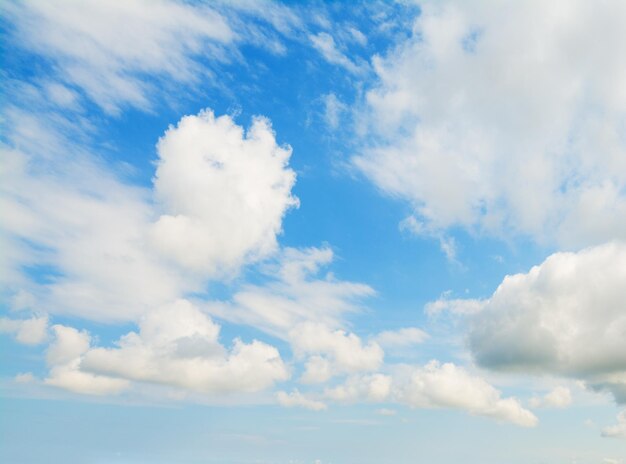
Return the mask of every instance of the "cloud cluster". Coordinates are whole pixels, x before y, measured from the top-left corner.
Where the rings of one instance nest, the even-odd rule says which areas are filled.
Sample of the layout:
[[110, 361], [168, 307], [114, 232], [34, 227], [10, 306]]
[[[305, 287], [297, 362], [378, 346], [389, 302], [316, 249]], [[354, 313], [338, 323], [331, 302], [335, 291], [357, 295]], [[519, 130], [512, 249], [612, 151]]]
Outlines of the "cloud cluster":
[[[9, 271], [2, 276], [10, 293], [40, 311], [73, 314], [96, 320], [133, 320], [151, 309], [171, 302], [191, 291], [200, 291], [206, 278], [235, 274], [242, 265], [268, 255], [276, 250], [276, 235], [280, 233], [283, 215], [297, 201], [290, 193], [296, 176], [287, 165], [291, 150], [277, 145], [269, 121], [257, 118], [247, 133], [227, 116], [216, 118], [209, 110], [183, 118], [178, 126], [169, 130], [159, 142], [157, 170], [153, 191], [124, 184], [114, 173], [81, 148], [63, 139], [35, 118], [18, 111], [9, 114], [12, 131], [11, 145], [1, 147], [4, 159], [0, 197], [5, 215], [0, 236], [13, 252], [3, 257], [2, 267]], [[28, 272], [27, 266], [37, 266], [50, 275], [34, 276]], [[32, 136], [42, 140], [48, 147], [28, 141]]]
[[372, 59], [378, 81], [367, 94], [365, 124], [368, 144], [374, 135], [377, 147], [366, 146], [352, 162], [384, 192], [408, 201], [414, 209], [413, 220], [423, 233], [439, 236], [441, 231], [455, 226], [496, 235], [528, 236], [540, 242], [570, 246], [586, 246], [626, 236], [626, 143], [622, 135], [626, 101], [623, 82], [626, 78], [626, 66], [614, 44], [626, 42], [626, 6], [621, 1], [608, 1], [600, 8], [585, 2], [502, 2], [495, 6], [488, 2], [424, 2], [411, 37], [386, 54]]
[[89, 351], [91, 343], [91, 336], [85, 331], [80, 331], [74, 328], [56, 324], [52, 328], [54, 335], [54, 339], [47, 351], [47, 360], [50, 370], [46, 379], [44, 379], [45, 384], [82, 394], [95, 395], [108, 395], [118, 393], [128, 388], [130, 384], [127, 380], [94, 374], [81, 369], [81, 365], [84, 355]]
[[322, 324], [310, 322], [306, 322], [298, 325], [289, 332], [289, 338], [292, 349], [297, 357], [303, 357], [308, 356], [305, 366], [305, 371], [300, 381], [306, 383], [320, 383], [325, 382], [335, 375], [365, 371], [375, 371], [382, 365], [384, 353], [382, 349], [376, 342], [363, 343], [357, 335], [340, 330], [332, 330]]
[[419, 408], [441, 408], [465, 411], [470, 414], [484, 416], [525, 427], [534, 427], [538, 422], [537, 418], [514, 398], [502, 398], [500, 392], [480, 377], [472, 375], [462, 368], [451, 363], [443, 363], [432, 361], [423, 366], [395, 366], [391, 374], [370, 374], [350, 376], [344, 384], [325, 390], [325, 396], [335, 401], [346, 402], [364, 401], [375, 402], [393, 402]]
[[185, 299], [152, 311], [144, 316], [139, 323], [139, 331], [129, 333], [120, 338], [115, 348], [92, 348], [82, 354], [81, 371], [127, 380], [171, 386], [204, 393], [223, 394], [234, 392], [256, 392], [288, 378], [289, 373], [276, 348], [255, 340], [247, 344], [237, 338], [229, 351], [218, 342], [219, 326]]
[[618, 402], [626, 403], [626, 289], [626, 243], [613, 242], [574, 253], [555, 253], [527, 273], [507, 276], [481, 311], [472, 318], [469, 333], [469, 346], [479, 364], [492, 369], [557, 374], [584, 380], [592, 388], [610, 390]]
[[245, 261], [250, 262], [267, 256], [277, 250], [276, 236], [282, 230], [282, 219], [287, 209], [298, 204], [297, 199], [290, 194], [296, 179], [295, 173], [287, 166], [292, 148], [277, 145], [269, 120], [257, 116], [246, 133], [228, 116], [215, 117], [211, 111], [204, 111], [197, 115], [183, 117], [176, 127], [170, 127], [157, 145], [159, 159], [154, 180], [155, 196], [166, 213], [160, 216], [153, 227], [152, 236], [158, 250], [184, 268], [210, 277], [220, 273], [237, 271]]

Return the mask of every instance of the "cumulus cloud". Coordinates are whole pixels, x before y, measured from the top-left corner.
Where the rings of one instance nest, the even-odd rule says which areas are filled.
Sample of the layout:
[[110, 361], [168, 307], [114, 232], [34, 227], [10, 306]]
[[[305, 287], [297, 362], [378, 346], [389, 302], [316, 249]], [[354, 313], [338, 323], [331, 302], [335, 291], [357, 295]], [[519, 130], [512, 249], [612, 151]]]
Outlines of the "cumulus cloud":
[[327, 408], [326, 403], [308, 398], [296, 389], [292, 393], [287, 393], [283, 391], [279, 391], [276, 396], [280, 405], [286, 407], [301, 407], [315, 411], [325, 410]]
[[47, 339], [48, 319], [45, 315], [42, 317], [33, 317], [29, 319], [18, 319], [0, 318], [0, 332], [13, 334], [17, 342], [28, 345], [35, 345], [43, 343]]
[[444, 408], [465, 411], [473, 415], [480, 415], [526, 427], [531, 427], [537, 425], [537, 418], [514, 398], [502, 398], [500, 392], [480, 377], [472, 375], [462, 368], [451, 363], [443, 363], [432, 361], [423, 366], [409, 366], [403, 365], [393, 366], [391, 374], [377, 373], [351, 376], [342, 384], [325, 390], [325, 396], [330, 400], [342, 402], [366, 401], [371, 402], [392, 402], [418, 408]]
[[617, 438], [621, 438], [626, 439], [626, 411], [623, 411], [617, 415], [618, 424], [614, 425], [605, 427], [602, 431], [602, 436], [606, 437]]
[[94, 395], [106, 395], [119, 393], [129, 387], [129, 381], [101, 375], [96, 375], [79, 369], [84, 354], [88, 352], [91, 342], [91, 337], [87, 332], [78, 330], [74, 328], [55, 324], [52, 328], [55, 337], [47, 352], [47, 362], [50, 367], [50, 371], [43, 383], [56, 387], [83, 394]]
[[[12, 109], [6, 113], [11, 135], [9, 144], [1, 146], [4, 163], [1, 172], [0, 200], [4, 214], [0, 238], [11, 252], [2, 255], [2, 278], [9, 293], [15, 297], [28, 294], [28, 306], [53, 314], [66, 313], [98, 320], [135, 320], [150, 309], [169, 303], [189, 292], [200, 291], [206, 279], [234, 275], [240, 266], [274, 252], [284, 212], [297, 201], [290, 193], [296, 176], [287, 166], [290, 149], [277, 146], [268, 120], [257, 118], [247, 133], [229, 117], [216, 118], [210, 111], [183, 118], [178, 126], [169, 130], [159, 142], [159, 160], [153, 190], [128, 185], [91, 153], [68, 140], [39, 118]], [[55, 278], [33, 279], [24, 266], [37, 266]]]
[[412, 36], [386, 54], [372, 59], [377, 81], [366, 95], [364, 123], [368, 143], [376, 136], [376, 147], [366, 146], [352, 162], [383, 191], [409, 202], [422, 225], [421, 233], [439, 236], [442, 230], [457, 226], [494, 235], [530, 236], [539, 242], [569, 246], [588, 246], [626, 235], [626, 144], [622, 135], [626, 96], [622, 82], [626, 79], [626, 66], [614, 44], [626, 41], [626, 5], [617, 0], [604, 3], [602, 9], [585, 2], [502, 2], [495, 6], [489, 2], [423, 2], [421, 14], [416, 18]]
[[305, 371], [300, 380], [305, 383], [319, 383], [327, 381], [333, 376], [339, 374], [376, 370], [382, 364], [384, 353], [381, 347], [375, 341], [364, 344], [358, 336], [352, 333], [348, 333], [343, 330], [332, 330], [322, 324], [310, 322], [305, 322], [294, 327], [289, 333], [289, 340], [296, 357], [310, 356], [305, 365]]
[[185, 268], [211, 276], [219, 272], [236, 270], [246, 261], [253, 261], [267, 256], [277, 249], [276, 236], [281, 231], [282, 219], [287, 209], [298, 204], [297, 199], [290, 194], [296, 179], [295, 173], [287, 167], [292, 148], [277, 145], [269, 120], [260, 117], [255, 118], [247, 133], [228, 116], [215, 117], [211, 111], [204, 111], [197, 115], [183, 117], [176, 127], [170, 127], [157, 145], [159, 158], [154, 181], [155, 194], [166, 213], [157, 220], [152, 231], [156, 246], [163, 254]]
[[219, 326], [186, 300], [180, 300], [172, 304], [156, 309], [145, 315], [139, 323], [139, 331], [126, 334], [117, 342], [118, 347], [110, 348], [95, 347], [85, 352], [80, 366], [82, 371], [105, 375], [129, 381], [137, 381], [182, 388], [204, 393], [223, 394], [233, 392], [256, 392], [271, 386], [276, 382], [286, 380], [290, 375], [276, 348], [255, 340], [247, 344], [237, 338], [229, 350], [218, 342]]
[[571, 391], [567, 387], [559, 386], [546, 394], [542, 397], [534, 397], [530, 399], [529, 404], [531, 408], [564, 408], [570, 405], [572, 401]]
[[610, 390], [618, 402], [626, 402], [626, 286], [626, 245], [620, 241], [586, 249], [576, 253], [555, 253], [527, 273], [507, 276], [486, 304], [484, 309], [472, 319], [469, 334], [469, 346], [479, 364], [492, 369], [559, 374], [583, 380], [592, 388]]
[[451, 363], [441, 364], [435, 360], [422, 367], [411, 368], [400, 374], [405, 378], [394, 388], [394, 395], [397, 401], [414, 407], [429, 408], [447, 408], [464, 410], [474, 415], [480, 415], [526, 427], [531, 427], [537, 424], [537, 418], [529, 411], [523, 408], [519, 401], [514, 398], [501, 398], [501, 393], [480, 377], [473, 376], [461, 368]]

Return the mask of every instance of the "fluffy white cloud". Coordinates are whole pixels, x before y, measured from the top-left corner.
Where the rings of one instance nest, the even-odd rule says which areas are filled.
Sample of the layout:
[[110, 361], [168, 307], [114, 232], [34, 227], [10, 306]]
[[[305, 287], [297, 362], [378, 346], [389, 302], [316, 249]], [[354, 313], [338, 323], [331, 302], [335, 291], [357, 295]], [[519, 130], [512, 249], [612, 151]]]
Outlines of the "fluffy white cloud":
[[419, 408], [438, 408], [455, 409], [526, 427], [531, 427], [537, 425], [537, 418], [529, 411], [523, 408], [516, 398], [502, 398], [500, 392], [484, 380], [451, 363], [441, 364], [435, 360], [423, 366], [393, 366], [390, 375], [381, 373], [350, 376], [343, 384], [325, 390], [325, 396], [330, 400], [342, 402], [366, 401], [371, 402], [393, 402]]
[[52, 328], [55, 335], [55, 339], [48, 349], [47, 358], [50, 369], [48, 377], [44, 380], [46, 384], [78, 393], [92, 395], [106, 395], [119, 393], [129, 387], [128, 381], [82, 371], [80, 367], [83, 355], [90, 349], [91, 338], [87, 332], [79, 331], [74, 328], [55, 324]]
[[34, 345], [39, 344], [45, 341], [47, 337], [48, 322], [48, 318], [44, 316], [42, 317], [33, 317], [29, 319], [18, 319], [0, 318], [0, 332], [9, 333], [14, 334], [16, 340], [20, 343], [30, 345]]
[[247, 344], [237, 338], [229, 351], [218, 342], [219, 326], [186, 300], [180, 300], [172, 304], [156, 309], [144, 316], [139, 324], [139, 332], [131, 332], [120, 338], [115, 348], [93, 348], [85, 352], [80, 366], [82, 371], [95, 373], [128, 380], [171, 386], [205, 393], [256, 392], [288, 378], [289, 373], [276, 348], [255, 340]]
[[568, 387], [559, 386], [552, 390], [542, 397], [534, 397], [530, 399], [529, 404], [532, 408], [564, 408], [570, 405], [572, 401], [571, 392]]
[[380, 332], [375, 338], [376, 342], [384, 348], [392, 348], [405, 347], [422, 343], [430, 337], [426, 332], [418, 328], [412, 327], [408, 327], [391, 331], [391, 330]]
[[296, 357], [310, 356], [305, 365], [305, 371], [300, 381], [306, 383], [322, 383], [337, 374], [376, 370], [382, 364], [384, 353], [381, 347], [375, 342], [363, 344], [357, 335], [340, 330], [332, 330], [322, 324], [310, 322], [306, 322], [298, 325], [289, 332], [289, 340]]
[[279, 404], [285, 407], [301, 407], [315, 411], [325, 410], [327, 408], [326, 403], [308, 398], [296, 389], [292, 393], [287, 393], [283, 391], [279, 391], [276, 396]]
[[297, 199], [290, 194], [296, 179], [295, 173], [287, 167], [292, 148], [277, 145], [269, 120], [257, 116], [246, 133], [228, 116], [215, 117], [211, 111], [204, 111], [198, 115], [183, 117], [175, 128], [171, 126], [156, 146], [159, 156], [154, 183], [155, 195], [166, 213], [159, 218], [154, 226], [153, 235], [156, 246], [165, 255], [185, 268], [211, 276], [221, 272], [237, 270], [244, 262], [265, 257], [277, 249], [276, 236], [281, 230], [282, 219], [287, 209], [298, 204]]
[[606, 437], [617, 438], [622, 438], [626, 439], [626, 411], [622, 411], [617, 417], [618, 422], [616, 425], [610, 426], [605, 427], [602, 431], [602, 436]]
[[494, 369], [559, 374], [584, 380], [593, 388], [610, 390], [618, 402], [626, 402], [626, 294], [626, 244], [618, 241], [600, 246], [589, 248], [576, 253], [557, 253], [550, 256], [540, 265], [533, 267], [529, 272], [506, 277], [480, 313], [473, 317], [469, 334], [469, 343], [476, 360], [483, 366]]
[[597, 244], [615, 238], [626, 238], [626, 143], [622, 135], [626, 106], [626, 65], [616, 44], [626, 42], [626, 5], [618, 0], [605, 2], [601, 8], [584, 1], [557, 1], [501, 2], [469, 1], [423, 2], [411, 37], [382, 57], [374, 57], [373, 64], [379, 80], [367, 94], [364, 128], [368, 143], [376, 135], [377, 147], [364, 149], [353, 161], [383, 192], [406, 200], [413, 206], [420, 231], [438, 236], [443, 229], [458, 226], [493, 234], [526, 235], [543, 242], [577, 246]]
[[394, 396], [396, 400], [414, 407], [431, 408], [448, 408], [464, 410], [471, 414], [484, 416], [526, 427], [531, 427], [537, 425], [537, 418], [529, 411], [523, 408], [515, 398], [501, 398], [500, 392], [481, 378], [471, 375], [463, 369], [450, 363], [441, 364], [435, 360], [422, 367], [408, 368], [398, 376], [403, 380], [394, 380]]
[[[154, 191], [127, 185], [90, 153], [63, 137], [43, 120], [10, 108], [6, 114], [11, 136], [8, 144], [1, 146], [3, 161], [1, 172], [0, 201], [4, 215], [0, 231], [0, 240], [8, 252], [2, 254], [1, 267], [5, 288], [17, 306], [24, 306], [54, 314], [66, 313], [98, 320], [134, 320], [151, 309], [171, 302], [189, 292], [200, 291], [205, 278], [234, 274], [239, 266], [273, 252], [285, 210], [297, 201], [289, 194], [296, 176], [286, 165], [291, 149], [278, 147], [268, 121], [256, 119], [247, 134], [228, 117], [216, 118], [209, 111], [183, 119], [177, 128], [170, 129], [159, 143], [160, 159]], [[37, 267], [54, 276], [36, 279], [24, 268]], [[153, 194], [159, 198], [161, 210], [152, 202]]]

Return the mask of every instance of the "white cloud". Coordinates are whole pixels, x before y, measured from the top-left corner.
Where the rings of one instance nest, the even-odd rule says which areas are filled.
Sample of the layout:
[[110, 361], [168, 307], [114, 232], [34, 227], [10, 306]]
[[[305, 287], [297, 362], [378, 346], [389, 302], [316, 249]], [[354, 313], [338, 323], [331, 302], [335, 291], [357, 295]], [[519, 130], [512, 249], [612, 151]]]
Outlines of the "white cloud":
[[44, 342], [47, 338], [48, 320], [47, 316], [41, 317], [33, 317], [29, 319], [18, 319], [0, 318], [0, 333], [13, 333], [17, 342], [24, 344], [29, 345], [36, 345]]
[[50, 373], [43, 383], [82, 394], [95, 395], [106, 395], [119, 393], [129, 387], [128, 381], [82, 371], [80, 366], [83, 355], [90, 349], [91, 338], [87, 332], [61, 325], [51, 326], [55, 334], [55, 339], [48, 349], [47, 360], [50, 367]]
[[469, 315], [478, 313], [485, 307], [486, 301], [479, 299], [453, 299], [449, 298], [449, 293], [444, 293], [439, 299], [427, 303], [424, 308], [426, 313], [430, 316], [436, 316], [442, 313], [449, 313], [457, 315]]
[[610, 390], [618, 402], [626, 402], [626, 285], [626, 243], [613, 242], [601, 246], [589, 248], [576, 253], [557, 253], [550, 256], [541, 264], [532, 268], [528, 273], [507, 276], [486, 304], [484, 309], [472, 318], [469, 341], [472, 352], [480, 365], [494, 369], [559, 374], [583, 380], [593, 388]]
[[154, 226], [153, 235], [156, 246], [163, 254], [185, 268], [212, 276], [226, 271], [234, 272], [246, 261], [253, 261], [267, 256], [277, 250], [276, 235], [281, 232], [282, 219], [287, 209], [299, 203], [290, 193], [296, 179], [295, 173], [287, 167], [292, 148], [277, 145], [269, 120], [256, 117], [247, 133], [228, 116], [215, 117], [211, 111], [204, 111], [198, 115], [183, 117], [176, 127], [170, 127], [157, 145], [159, 157], [154, 183], [155, 194], [166, 213], [159, 218]]
[[327, 125], [333, 130], [339, 127], [342, 114], [347, 111], [348, 107], [338, 99], [334, 93], [330, 93], [323, 96], [322, 100], [324, 104], [324, 119]]
[[17, 374], [14, 378], [14, 381], [17, 383], [24, 384], [31, 383], [35, 381], [35, 378], [33, 374], [29, 372], [25, 372], [27, 373], [21, 373]]
[[348, 30], [349, 33], [352, 37], [352, 39], [362, 46], [365, 46], [367, 43], [367, 37], [359, 30], [353, 27], [349, 27]]
[[395, 330], [390, 330], [379, 333], [375, 338], [376, 342], [384, 348], [390, 348], [405, 347], [423, 343], [429, 337], [427, 333], [418, 328], [412, 327], [408, 327]]
[[334, 375], [346, 373], [353, 373], [363, 371], [372, 371], [378, 369], [383, 361], [384, 352], [376, 342], [370, 342], [364, 345], [357, 335], [340, 330], [332, 330], [322, 324], [311, 322], [305, 322], [294, 327], [289, 333], [289, 340], [296, 357], [311, 356], [305, 364], [305, 372], [300, 380], [305, 383], [319, 383], [324, 382]]
[[321, 55], [330, 63], [343, 67], [348, 71], [355, 74], [359, 74], [362, 70], [358, 65], [339, 50], [333, 37], [329, 34], [325, 32], [321, 32], [314, 35], [310, 35], [309, 38], [314, 48], [318, 50]]
[[572, 401], [571, 391], [566, 387], [560, 386], [555, 388], [542, 397], [534, 397], [530, 399], [529, 404], [531, 408], [564, 408], [570, 405]]
[[[160, 157], [154, 191], [124, 184], [115, 173], [83, 148], [63, 137], [49, 121], [9, 108], [7, 120], [11, 136], [8, 145], [1, 146], [4, 163], [1, 172], [0, 200], [4, 214], [0, 236], [9, 251], [1, 256], [2, 278], [14, 301], [20, 300], [39, 311], [77, 315], [94, 320], [134, 320], [151, 309], [171, 302], [189, 292], [202, 291], [204, 278], [234, 275], [242, 264], [265, 257], [276, 249], [276, 239], [285, 210], [297, 201], [289, 194], [296, 175], [286, 166], [291, 149], [278, 147], [268, 122], [257, 118], [247, 134], [228, 117], [216, 118], [208, 111], [184, 118], [177, 128], [170, 129], [159, 144]], [[35, 280], [23, 270], [25, 266], [38, 266], [51, 271], [55, 278]], [[151, 201], [154, 195], [158, 196], [160, 209]], [[193, 244], [196, 248], [189, 251], [185, 243]]]
[[381, 409], [376, 410], [376, 413], [383, 416], [395, 416], [397, 413], [397, 411], [392, 409], [385, 408], [381, 408]]
[[483, 379], [472, 375], [462, 368], [450, 363], [441, 364], [437, 361], [432, 361], [423, 366], [409, 366], [405, 365], [389, 366], [393, 370], [389, 375], [380, 373], [350, 376], [344, 383], [325, 390], [325, 395], [328, 399], [340, 402], [355, 402], [359, 401], [397, 403], [419, 408], [444, 408], [465, 411], [473, 415], [480, 415], [526, 427], [531, 427], [537, 425], [537, 418], [529, 411], [523, 408], [519, 401], [512, 397], [502, 398], [501, 393]]
[[285, 407], [301, 407], [315, 411], [319, 411], [327, 409], [326, 403], [308, 398], [297, 390], [292, 391], [294, 392], [288, 393], [283, 391], [279, 391], [276, 396], [279, 404]]
[[333, 253], [330, 247], [300, 249], [284, 248], [278, 256], [275, 263], [268, 263], [261, 270], [274, 279], [262, 285], [246, 285], [234, 295], [231, 303], [207, 304], [207, 310], [218, 317], [233, 322], [251, 325], [281, 338], [287, 338], [289, 331], [299, 324], [305, 322], [316, 322], [332, 328], [342, 327], [345, 315], [359, 310], [357, 300], [374, 295], [374, 290], [370, 287], [360, 283], [338, 280], [330, 273], [323, 276], [318, 276], [322, 268], [330, 264], [333, 259]]
[[53, 60], [60, 71], [60, 79], [69, 84], [80, 88], [106, 111], [116, 113], [123, 104], [148, 108], [150, 84], [143, 78], [147, 75], [176, 81], [191, 82], [198, 77], [199, 71], [195, 58], [204, 55], [220, 58], [220, 47], [236, 39], [236, 33], [232, 31], [224, 17], [207, 6], [160, 0], [141, 0], [130, 2], [108, 2], [97, 0], [65, 0], [60, 3], [29, 1], [14, 5], [7, 9], [15, 25], [20, 44]]
[[626, 439], [626, 411], [622, 411], [617, 417], [618, 422], [616, 425], [610, 426], [605, 427], [602, 431], [602, 436], [606, 437], [617, 438], [622, 438]]
[[289, 373], [276, 348], [255, 340], [247, 344], [237, 338], [229, 351], [218, 342], [219, 326], [186, 300], [180, 300], [172, 304], [156, 309], [145, 315], [139, 323], [139, 332], [130, 332], [119, 339], [116, 348], [93, 348], [86, 352], [80, 365], [82, 371], [106, 375], [122, 379], [176, 387], [204, 393], [221, 394], [232, 392], [256, 392], [272, 386], [275, 382], [287, 380]]
[[423, 2], [412, 36], [382, 57], [376, 56], [372, 61], [379, 80], [367, 94], [364, 140], [377, 136], [377, 144], [352, 160], [379, 188], [391, 195], [407, 200], [424, 226], [422, 233], [439, 235], [441, 231], [456, 226], [496, 235], [529, 236], [541, 242], [573, 246], [597, 244], [617, 237], [626, 238], [626, 143], [621, 135], [626, 111], [626, 66], [614, 44], [626, 41], [626, 4], [616, 0], [597, 8], [587, 2], [502, 2], [495, 6], [489, 2]]
[[357, 401], [382, 402], [388, 399], [391, 392], [392, 382], [392, 377], [379, 373], [373, 374], [351, 376], [342, 384], [332, 388], [326, 389], [324, 394], [328, 398], [340, 402], [353, 402]]
[[501, 398], [500, 392], [479, 377], [473, 376], [461, 368], [449, 363], [441, 364], [435, 360], [422, 367], [408, 368], [400, 374], [401, 380], [394, 380], [394, 396], [397, 401], [414, 407], [429, 408], [447, 408], [463, 410], [475, 415], [480, 415], [526, 427], [531, 427], [537, 425], [537, 418], [529, 411], [523, 408], [515, 398]]

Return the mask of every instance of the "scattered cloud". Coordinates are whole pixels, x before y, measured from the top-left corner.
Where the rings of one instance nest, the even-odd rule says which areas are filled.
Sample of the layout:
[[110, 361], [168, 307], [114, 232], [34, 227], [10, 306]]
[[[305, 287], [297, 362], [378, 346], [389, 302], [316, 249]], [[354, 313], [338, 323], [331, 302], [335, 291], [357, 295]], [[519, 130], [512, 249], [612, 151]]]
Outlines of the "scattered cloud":
[[146, 77], [169, 79], [181, 82], [193, 82], [201, 71], [195, 59], [204, 54], [223, 59], [221, 47], [235, 41], [236, 35], [222, 14], [204, 5], [196, 5], [158, 0], [154, 1], [117, 2], [110, 4], [97, 0], [78, 1], [66, 0], [61, 3], [30, 1], [15, 4], [7, 10], [16, 27], [16, 33], [20, 44], [48, 58], [59, 72], [59, 80], [64, 84], [78, 88], [109, 113], [118, 113], [123, 106], [134, 106], [146, 109], [151, 106], [150, 95], [154, 90]]
[[51, 376], [45, 382], [59, 387], [83, 393], [115, 393], [135, 382], [140, 382], [173, 387], [210, 394], [223, 394], [235, 392], [257, 392], [289, 377], [289, 373], [276, 348], [255, 340], [247, 344], [236, 338], [230, 350], [223, 347], [218, 340], [220, 327], [186, 300], [180, 300], [170, 305], [155, 309], [140, 319], [138, 332], [130, 332], [119, 339], [114, 348], [90, 347], [90, 335], [65, 326], [54, 326], [58, 338], [48, 351], [48, 361], [51, 366]]
[[351, 73], [356, 74], [360, 74], [363, 68], [358, 65], [339, 50], [333, 36], [332, 36], [326, 32], [321, 32], [314, 35], [310, 35], [309, 38], [313, 46], [324, 58], [328, 62], [342, 67]]
[[43, 380], [45, 384], [82, 394], [93, 395], [105, 395], [116, 394], [128, 388], [130, 384], [127, 380], [89, 373], [81, 370], [80, 366], [83, 357], [89, 350], [91, 342], [91, 336], [85, 331], [80, 331], [74, 328], [56, 324], [52, 327], [55, 337], [47, 352], [47, 361], [50, 368], [48, 377]]
[[17, 342], [28, 345], [37, 345], [42, 343], [47, 340], [48, 323], [48, 319], [45, 315], [41, 317], [33, 317], [29, 319], [18, 319], [0, 318], [0, 333], [10, 333], [14, 335]]
[[422, 11], [415, 21], [412, 36], [382, 56], [375, 56], [372, 61], [377, 80], [366, 95], [365, 107], [356, 110], [361, 117], [366, 145], [352, 162], [384, 192], [407, 201], [423, 224], [422, 233], [438, 236], [441, 231], [460, 226], [474, 232], [507, 237], [516, 236], [529, 237], [541, 243], [571, 247], [587, 246], [626, 236], [626, 143], [622, 135], [626, 96], [622, 83], [626, 77], [626, 66], [613, 44], [626, 40], [626, 6], [620, 1], [609, 1], [600, 9], [584, 2], [562, 3], [530, 2], [493, 6], [483, 2], [425, 2], [420, 5]]
[[332, 249], [326, 246], [319, 248], [314, 247], [301, 249], [289, 248], [282, 249], [274, 262], [269, 262], [260, 270], [273, 278], [262, 285], [245, 285], [235, 293], [230, 302], [216, 303], [206, 303], [206, 309], [212, 314], [228, 321], [250, 325], [276, 336], [286, 339], [290, 331], [299, 324], [307, 322], [318, 323], [330, 328], [338, 328], [344, 326], [346, 315], [357, 312], [361, 308], [358, 301], [374, 295], [374, 289], [364, 284], [339, 280], [330, 273], [320, 276], [321, 269], [329, 265], [334, 257]]
[[567, 408], [572, 402], [571, 392], [568, 387], [559, 386], [546, 394], [542, 397], [532, 397], [529, 402], [530, 407], [535, 408]]
[[376, 342], [384, 348], [391, 348], [406, 347], [422, 343], [428, 339], [429, 335], [424, 331], [418, 328], [412, 327], [408, 327], [395, 330], [389, 330], [379, 333], [375, 338]]
[[376, 342], [363, 343], [357, 335], [340, 330], [332, 330], [322, 324], [310, 322], [305, 322], [294, 327], [289, 333], [290, 343], [296, 357], [301, 358], [308, 356], [305, 366], [305, 371], [301, 378], [302, 383], [320, 383], [325, 382], [335, 375], [365, 371], [373, 371], [379, 368], [383, 361], [384, 352]]
[[602, 431], [602, 436], [606, 437], [615, 438], [622, 438], [626, 439], [626, 411], [622, 411], [622, 412], [618, 414], [617, 419], [618, 423], [615, 425], [605, 427]]
[[308, 398], [296, 389], [290, 393], [287, 393], [283, 391], [279, 391], [276, 396], [279, 404], [285, 407], [301, 407], [315, 411], [319, 411], [327, 409], [326, 403]]
[[[18, 111], [9, 112], [13, 138], [10, 144], [1, 147], [5, 162], [2, 173], [1, 199], [5, 218], [2, 225], [2, 240], [7, 241], [12, 252], [3, 258], [2, 267], [9, 271], [2, 276], [11, 295], [29, 293], [29, 305], [43, 312], [79, 315], [94, 320], [134, 320], [151, 309], [174, 301], [189, 292], [199, 292], [207, 278], [233, 277], [242, 265], [264, 258], [277, 251], [276, 235], [281, 232], [283, 215], [298, 202], [291, 194], [296, 175], [287, 165], [291, 150], [277, 145], [269, 121], [256, 117], [247, 133], [228, 116], [216, 117], [208, 109], [195, 116], [184, 117], [177, 126], [169, 129], [159, 142], [154, 190], [127, 185], [110, 169], [100, 163], [96, 156], [64, 138], [41, 120]], [[48, 277], [29, 274], [28, 265], [47, 270]], [[34, 138], [42, 144], [29, 142]]]
[[336, 130], [340, 125], [342, 115], [348, 111], [348, 106], [340, 101], [334, 93], [330, 93], [323, 96], [322, 99], [324, 106], [324, 119], [329, 128]]
[[423, 366], [409, 366], [405, 365], [391, 366], [391, 374], [368, 374], [351, 376], [342, 384], [325, 390], [325, 396], [330, 400], [342, 402], [355, 402], [359, 401], [395, 403], [402, 404], [417, 408], [440, 408], [461, 410], [473, 415], [479, 415], [525, 427], [534, 427], [538, 422], [537, 418], [514, 398], [502, 398], [500, 392], [480, 377], [472, 375], [462, 368], [451, 363], [443, 363], [432, 361]]

